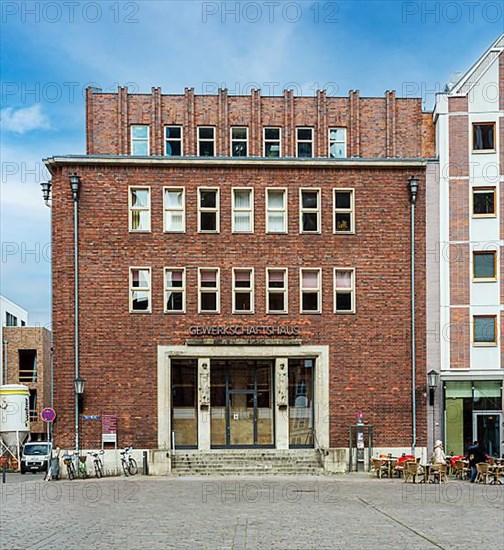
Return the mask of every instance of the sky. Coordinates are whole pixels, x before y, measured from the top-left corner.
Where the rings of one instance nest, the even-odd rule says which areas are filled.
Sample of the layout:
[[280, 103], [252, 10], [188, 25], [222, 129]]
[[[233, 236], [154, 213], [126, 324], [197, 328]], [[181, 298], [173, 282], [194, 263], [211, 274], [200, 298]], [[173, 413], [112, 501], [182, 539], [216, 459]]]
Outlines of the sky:
[[263, 95], [280, 95], [285, 87], [293, 89], [297, 95], [314, 95], [315, 89], [326, 89], [329, 95], [346, 96], [349, 90], [359, 89], [362, 96], [382, 96], [386, 90], [396, 90], [398, 97], [423, 97], [425, 110], [432, 110], [435, 92], [441, 91], [455, 72], [465, 72], [504, 30], [504, 3], [500, 1], [404, 1], [236, 1], [226, 2], [190, 0], [84, 1], [0, 1], [0, 150], [1, 172], [0, 205], [0, 236], [2, 251], [0, 267], [0, 293], [30, 311], [30, 325], [51, 327], [51, 298], [50, 209], [43, 202], [39, 184], [49, 178], [42, 159], [53, 155], [85, 153], [85, 87], [92, 85], [110, 92], [125, 84], [133, 92], [148, 92], [154, 86], [160, 86], [163, 93], [182, 94], [185, 87], [194, 87], [196, 93], [215, 93], [218, 87], [227, 87], [230, 94], [249, 94], [251, 88], [260, 87]]

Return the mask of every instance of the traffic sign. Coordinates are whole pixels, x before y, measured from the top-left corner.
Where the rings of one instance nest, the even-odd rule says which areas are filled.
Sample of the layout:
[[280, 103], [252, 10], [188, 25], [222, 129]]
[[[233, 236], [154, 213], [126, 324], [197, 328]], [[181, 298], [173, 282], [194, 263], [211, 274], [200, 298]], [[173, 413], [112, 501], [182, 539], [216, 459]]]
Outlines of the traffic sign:
[[52, 408], [44, 408], [41, 412], [40, 414], [41, 418], [44, 422], [52, 422], [54, 421], [56, 417], [56, 413], [54, 409]]

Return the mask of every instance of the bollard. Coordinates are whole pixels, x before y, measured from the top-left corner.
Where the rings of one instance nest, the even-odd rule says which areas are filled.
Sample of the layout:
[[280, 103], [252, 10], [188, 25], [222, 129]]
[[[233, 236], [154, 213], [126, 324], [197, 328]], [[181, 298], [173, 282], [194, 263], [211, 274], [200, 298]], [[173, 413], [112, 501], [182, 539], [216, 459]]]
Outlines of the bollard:
[[6, 483], [6, 467], [7, 466], [3, 465], [2, 470], [2, 483]]
[[143, 451], [143, 475], [148, 475], [148, 464], [147, 455], [147, 451]]

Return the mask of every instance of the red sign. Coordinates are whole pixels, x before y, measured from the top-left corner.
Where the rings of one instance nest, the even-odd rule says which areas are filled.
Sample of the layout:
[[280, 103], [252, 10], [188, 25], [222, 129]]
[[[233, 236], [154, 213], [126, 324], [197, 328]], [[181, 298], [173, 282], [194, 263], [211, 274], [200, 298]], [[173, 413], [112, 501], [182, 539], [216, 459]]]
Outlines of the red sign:
[[52, 422], [55, 420], [56, 416], [55, 410], [52, 408], [44, 408], [41, 412], [40, 414], [41, 418], [44, 422]]
[[102, 434], [113, 434], [117, 433], [117, 417], [113, 415], [102, 415]]

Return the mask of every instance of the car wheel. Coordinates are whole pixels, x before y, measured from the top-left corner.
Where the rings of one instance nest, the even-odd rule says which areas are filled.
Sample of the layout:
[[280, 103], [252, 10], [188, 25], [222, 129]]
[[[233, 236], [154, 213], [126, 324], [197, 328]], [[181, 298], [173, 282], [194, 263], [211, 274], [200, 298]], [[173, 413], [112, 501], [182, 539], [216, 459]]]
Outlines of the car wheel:
[[20, 472], [23, 476], [24, 475], [26, 474], [26, 471], [22, 466]]

